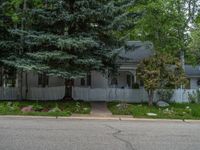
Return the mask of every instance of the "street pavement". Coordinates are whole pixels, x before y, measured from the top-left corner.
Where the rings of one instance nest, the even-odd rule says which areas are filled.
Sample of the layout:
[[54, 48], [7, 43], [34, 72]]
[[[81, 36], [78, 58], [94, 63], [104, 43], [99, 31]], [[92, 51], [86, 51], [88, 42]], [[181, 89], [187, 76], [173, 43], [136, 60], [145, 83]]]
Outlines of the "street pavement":
[[56, 119], [16, 118], [4, 118], [0, 117], [0, 150], [200, 150], [200, 123], [194, 122], [156, 121], [128, 121], [106, 120], [80, 120], [60, 119]]

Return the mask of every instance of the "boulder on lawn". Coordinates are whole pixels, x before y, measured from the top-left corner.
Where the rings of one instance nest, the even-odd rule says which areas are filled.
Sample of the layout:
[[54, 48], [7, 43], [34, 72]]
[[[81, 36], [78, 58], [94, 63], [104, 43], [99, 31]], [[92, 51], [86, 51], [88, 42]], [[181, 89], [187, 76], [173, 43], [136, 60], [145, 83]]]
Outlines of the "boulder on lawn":
[[23, 112], [32, 112], [33, 110], [33, 106], [27, 106], [25, 107], [24, 107], [20, 110]]
[[166, 102], [162, 101], [158, 101], [157, 104], [158, 107], [169, 107], [169, 104]]

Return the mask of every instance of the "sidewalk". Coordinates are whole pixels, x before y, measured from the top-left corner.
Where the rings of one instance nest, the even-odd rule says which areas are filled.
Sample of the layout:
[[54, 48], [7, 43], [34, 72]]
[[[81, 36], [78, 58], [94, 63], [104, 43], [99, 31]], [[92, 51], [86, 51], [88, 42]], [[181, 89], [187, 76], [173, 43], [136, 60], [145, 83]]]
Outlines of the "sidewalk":
[[91, 115], [89, 116], [104, 117], [112, 117], [112, 113], [108, 110], [106, 103], [107, 102], [91, 102], [91, 108], [92, 106]]

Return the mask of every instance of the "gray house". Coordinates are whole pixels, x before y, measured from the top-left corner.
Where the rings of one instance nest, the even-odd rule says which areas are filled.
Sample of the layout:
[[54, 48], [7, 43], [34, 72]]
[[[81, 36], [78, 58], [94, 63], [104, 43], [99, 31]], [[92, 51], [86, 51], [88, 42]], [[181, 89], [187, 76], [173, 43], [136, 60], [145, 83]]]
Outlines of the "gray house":
[[191, 85], [187, 88], [192, 89], [199, 89], [200, 87], [200, 66], [185, 65], [185, 72], [190, 84], [188, 85]]
[[[80, 79], [75, 79], [72, 88], [69, 92], [69, 96], [73, 97], [75, 99], [84, 99], [91, 100], [91, 99], [101, 100], [124, 99], [127, 95], [131, 99], [136, 98], [138, 102], [141, 101], [141, 95], [137, 93], [133, 93], [133, 89], [142, 89], [142, 83], [137, 79], [136, 75], [136, 71], [138, 63], [144, 59], [154, 55], [153, 47], [151, 43], [146, 42], [134, 41], [130, 41], [126, 44], [125, 48], [120, 51], [117, 62], [120, 67], [116, 76], [110, 76], [99, 72], [93, 71], [84, 78]], [[5, 69], [1, 68], [0, 73], [0, 99], [19, 99], [19, 87], [22, 87], [22, 99], [41, 100], [56, 100], [64, 98], [64, 91], [65, 81], [63, 78], [55, 77], [49, 77], [44, 74], [40, 74], [33, 72], [24, 73], [22, 77], [14, 71], [10, 69]], [[200, 84], [200, 71], [199, 67], [193, 67], [187, 64], [185, 67], [186, 74], [191, 84], [187, 88], [195, 89], [199, 88]]]

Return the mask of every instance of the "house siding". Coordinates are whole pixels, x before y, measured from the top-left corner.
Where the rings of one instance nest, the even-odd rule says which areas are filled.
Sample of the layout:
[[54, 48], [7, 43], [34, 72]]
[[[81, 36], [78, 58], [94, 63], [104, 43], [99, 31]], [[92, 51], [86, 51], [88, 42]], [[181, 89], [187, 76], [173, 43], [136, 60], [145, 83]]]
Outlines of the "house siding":
[[190, 81], [190, 88], [192, 89], [196, 89], [200, 88], [200, 86], [198, 86], [197, 82], [200, 78], [191, 78]]
[[102, 74], [102, 73], [94, 71], [92, 71], [91, 74], [91, 78], [92, 82], [91, 87], [94, 88], [107, 88], [109, 86], [108, 83], [108, 77], [107, 76]]

